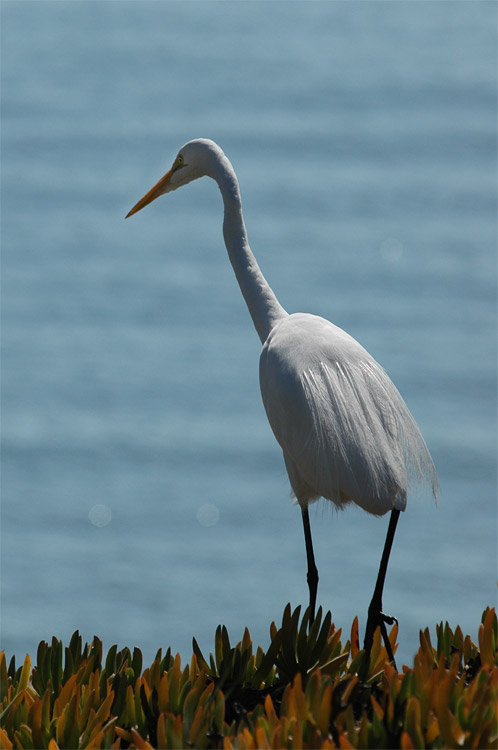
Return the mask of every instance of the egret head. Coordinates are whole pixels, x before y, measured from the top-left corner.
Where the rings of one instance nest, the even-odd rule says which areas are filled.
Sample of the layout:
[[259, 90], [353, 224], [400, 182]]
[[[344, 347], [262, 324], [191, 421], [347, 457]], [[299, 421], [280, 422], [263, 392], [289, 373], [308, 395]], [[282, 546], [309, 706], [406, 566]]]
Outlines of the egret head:
[[214, 153], [222, 151], [214, 142], [206, 139], [197, 139], [188, 142], [180, 149], [170, 170], [139, 200], [126, 216], [127, 218], [139, 211], [158, 197], [174, 190], [192, 181], [210, 173], [209, 167]]

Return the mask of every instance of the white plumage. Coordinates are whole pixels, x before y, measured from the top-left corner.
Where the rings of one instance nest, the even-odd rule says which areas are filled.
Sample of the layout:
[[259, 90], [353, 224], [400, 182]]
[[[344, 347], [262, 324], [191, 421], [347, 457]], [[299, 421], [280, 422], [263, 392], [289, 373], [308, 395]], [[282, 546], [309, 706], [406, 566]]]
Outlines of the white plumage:
[[398, 391], [383, 369], [354, 338], [325, 319], [309, 314], [297, 313], [284, 318], [275, 325], [264, 344], [260, 361], [260, 380], [262, 396], [268, 418], [276, 438], [282, 448], [292, 488], [301, 506], [320, 497], [330, 500], [340, 507], [352, 501], [372, 514], [381, 515], [393, 509], [405, 510], [409, 476], [436, 484], [435, 471], [425, 443], [415, 422]]
[[389, 655], [393, 658], [385, 626], [392, 619], [382, 613], [382, 593], [389, 555], [399, 514], [406, 506], [409, 477], [426, 480], [437, 495], [437, 475], [431, 458], [417, 425], [396, 388], [382, 368], [355, 339], [325, 319], [305, 313], [289, 314], [284, 310], [261, 272], [249, 245], [243, 218], [239, 186], [233, 167], [219, 146], [210, 140], [198, 139], [187, 143], [180, 150], [171, 169], [129, 212], [130, 216], [158, 197], [202, 176], [209, 176], [217, 182], [224, 202], [223, 234], [230, 261], [263, 347], [260, 359], [260, 382], [263, 401], [271, 427], [282, 449], [291, 485], [302, 511], [308, 564], [308, 581], [310, 593], [310, 622], [314, 619], [318, 577], [313, 551], [307, 504], [322, 496], [341, 508], [352, 501], [372, 514], [382, 515], [391, 510], [391, 518], [374, 594], [370, 604], [365, 637], [365, 651], [369, 654], [375, 627], [380, 626]]

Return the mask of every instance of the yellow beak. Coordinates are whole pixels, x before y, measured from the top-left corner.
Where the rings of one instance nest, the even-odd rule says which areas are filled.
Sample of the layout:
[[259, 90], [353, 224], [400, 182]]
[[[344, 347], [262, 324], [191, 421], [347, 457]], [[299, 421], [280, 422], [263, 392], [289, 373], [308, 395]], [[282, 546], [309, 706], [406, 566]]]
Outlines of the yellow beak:
[[169, 170], [135, 205], [124, 218], [127, 218], [131, 216], [153, 201], [168, 190], [170, 178], [173, 170]]

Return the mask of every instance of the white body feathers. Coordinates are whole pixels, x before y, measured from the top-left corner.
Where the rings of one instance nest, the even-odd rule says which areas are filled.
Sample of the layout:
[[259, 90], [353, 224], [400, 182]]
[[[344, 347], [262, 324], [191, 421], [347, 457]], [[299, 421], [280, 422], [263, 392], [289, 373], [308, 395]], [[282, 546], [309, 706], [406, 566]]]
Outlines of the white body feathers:
[[273, 328], [264, 344], [260, 360], [260, 382], [263, 401], [271, 427], [283, 451], [290, 482], [296, 498], [302, 506], [320, 497], [332, 500], [339, 508], [353, 501], [371, 514], [382, 515], [393, 509], [405, 510], [409, 476], [426, 479], [435, 487], [436, 477], [431, 458], [417, 425], [396, 388], [383, 369], [354, 338], [325, 319], [307, 314], [297, 313], [284, 318]]
[[223, 234], [229, 257], [242, 293], [263, 346], [260, 362], [260, 384], [264, 404], [272, 430], [283, 451], [291, 486], [303, 510], [309, 502], [323, 496], [340, 507], [352, 501], [374, 515], [383, 515], [387, 510], [405, 510], [409, 475], [426, 480], [436, 495], [437, 477], [432, 460], [417, 425], [396, 388], [380, 366], [359, 343], [341, 329], [320, 317], [299, 313], [290, 315], [282, 308], [263, 275], [250, 248], [244, 223], [238, 182], [231, 163], [217, 144], [210, 140], [198, 139], [187, 143], [180, 150], [172, 168], [129, 212], [130, 216], [159, 196], [203, 176], [209, 176], [218, 183], [224, 202]]

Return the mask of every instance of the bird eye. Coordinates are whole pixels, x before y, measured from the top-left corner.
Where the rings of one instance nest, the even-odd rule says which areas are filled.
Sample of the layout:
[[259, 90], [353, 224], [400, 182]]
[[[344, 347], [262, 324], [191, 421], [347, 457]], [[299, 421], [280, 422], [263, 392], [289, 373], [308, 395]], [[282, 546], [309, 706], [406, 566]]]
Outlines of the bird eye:
[[184, 158], [182, 154], [179, 154], [176, 159], [175, 162], [175, 168], [178, 168], [184, 166]]

